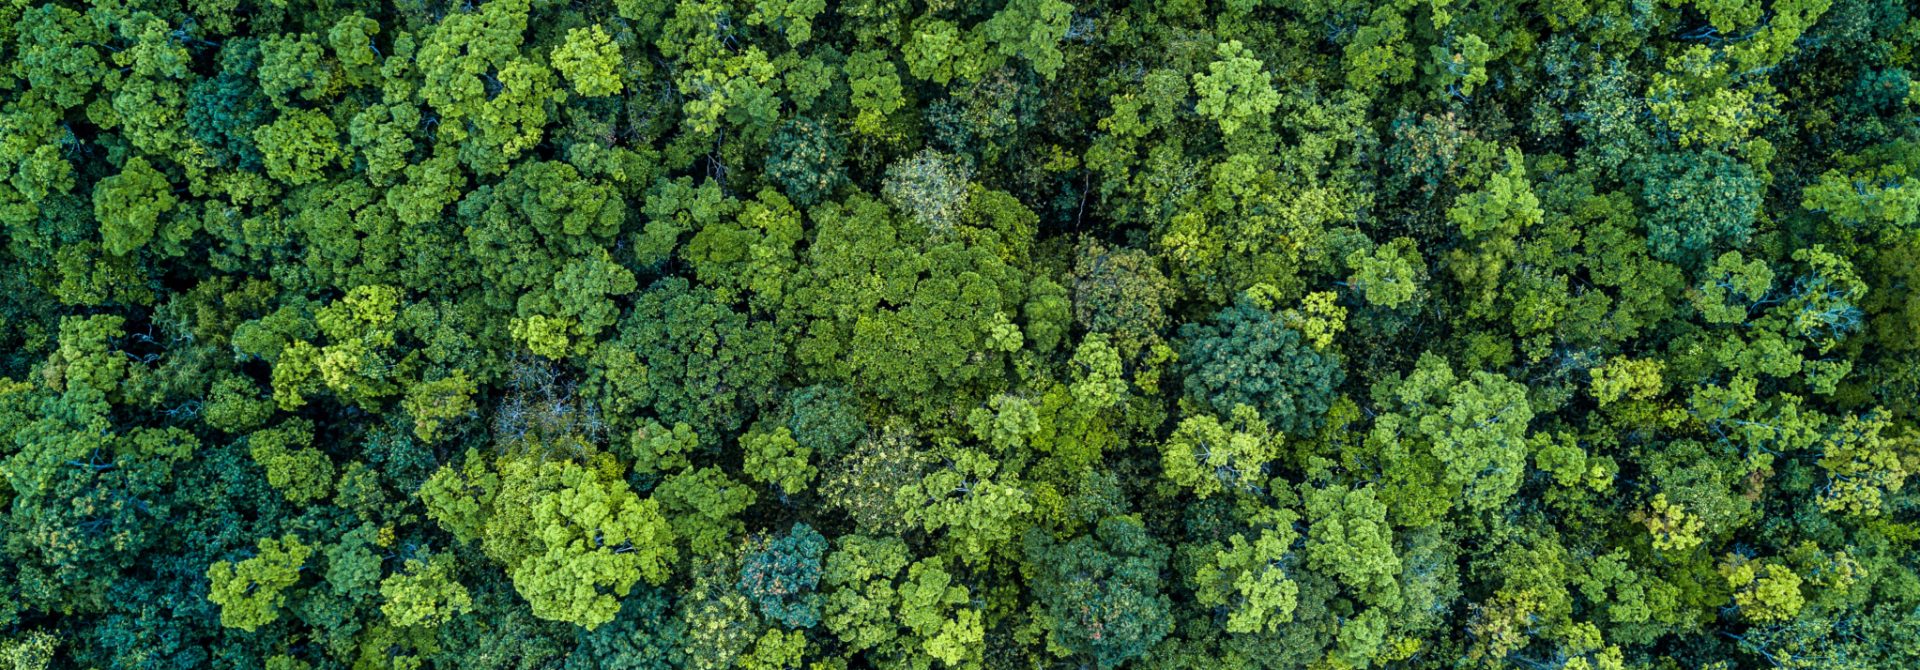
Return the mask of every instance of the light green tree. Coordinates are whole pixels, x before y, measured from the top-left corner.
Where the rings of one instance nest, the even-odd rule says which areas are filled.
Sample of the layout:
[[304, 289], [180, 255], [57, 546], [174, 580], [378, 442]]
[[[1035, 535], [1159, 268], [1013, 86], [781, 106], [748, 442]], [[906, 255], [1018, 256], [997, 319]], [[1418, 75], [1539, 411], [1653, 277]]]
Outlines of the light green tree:
[[152, 239], [164, 216], [173, 210], [178, 202], [173, 193], [174, 188], [164, 175], [154, 168], [143, 158], [136, 156], [129, 159], [118, 174], [103, 179], [95, 186], [92, 198], [95, 216], [99, 222], [105, 250], [117, 255], [123, 255], [140, 248]]
[[433, 627], [446, 623], [450, 618], [472, 611], [472, 600], [466, 587], [457, 581], [453, 573], [455, 565], [452, 554], [440, 553], [406, 560], [403, 566], [382, 580], [379, 587], [382, 598], [381, 611], [393, 625], [404, 627], [418, 626]]
[[598, 97], [618, 94], [623, 86], [617, 73], [620, 68], [620, 52], [603, 28], [596, 24], [585, 28], [576, 28], [569, 30], [563, 43], [553, 49], [551, 57], [554, 68], [570, 83], [577, 94], [587, 97]]
[[286, 590], [300, 581], [300, 573], [312, 549], [290, 534], [278, 539], [262, 538], [258, 543], [258, 555], [238, 562], [224, 561], [214, 563], [207, 572], [210, 588], [208, 599], [221, 606], [221, 622], [224, 626], [252, 631], [277, 619], [281, 608], [286, 602]]
[[1271, 84], [1271, 75], [1263, 69], [1264, 65], [1237, 39], [1220, 44], [1216, 49], [1218, 59], [1208, 66], [1208, 72], [1193, 74], [1194, 90], [1199, 97], [1195, 110], [1203, 116], [1217, 121], [1223, 134], [1232, 135], [1247, 127], [1264, 128], [1267, 119], [1278, 109], [1280, 97]]

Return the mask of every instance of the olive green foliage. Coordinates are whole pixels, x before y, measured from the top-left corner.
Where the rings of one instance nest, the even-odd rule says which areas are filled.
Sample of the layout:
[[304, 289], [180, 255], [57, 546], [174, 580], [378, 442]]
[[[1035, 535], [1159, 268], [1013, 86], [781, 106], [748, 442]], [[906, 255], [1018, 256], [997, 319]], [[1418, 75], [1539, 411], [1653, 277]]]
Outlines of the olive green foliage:
[[1903, 0], [835, 0], [11, 0], [0, 3], [0, 668], [634, 670], [1688, 670], [1920, 668], [1920, 66], [1920, 9]]

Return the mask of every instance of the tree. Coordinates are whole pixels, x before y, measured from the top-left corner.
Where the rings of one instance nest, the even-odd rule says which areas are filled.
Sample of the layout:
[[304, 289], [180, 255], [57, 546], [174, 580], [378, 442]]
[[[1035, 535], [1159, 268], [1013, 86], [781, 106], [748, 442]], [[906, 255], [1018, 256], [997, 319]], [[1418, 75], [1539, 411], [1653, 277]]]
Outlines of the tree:
[[1184, 418], [1161, 449], [1161, 464], [1170, 482], [1190, 490], [1201, 499], [1223, 492], [1256, 493], [1267, 484], [1268, 464], [1279, 455], [1282, 438], [1273, 434], [1251, 406], [1239, 405], [1232, 410], [1230, 423], [1224, 423], [1209, 414]]
[[937, 557], [911, 562], [905, 543], [897, 538], [850, 535], [839, 538], [823, 569], [822, 582], [827, 589], [823, 623], [855, 653], [868, 652], [870, 657], [895, 660], [909, 666], [928, 667], [935, 659], [947, 668], [978, 663], [984, 634], [983, 619], [968, 587], [956, 583], [945, 559]]
[[744, 531], [744, 525], [737, 517], [758, 499], [752, 488], [737, 483], [716, 468], [706, 467], [682, 472], [667, 479], [654, 490], [653, 499], [659, 501], [673, 530], [672, 536], [684, 540], [692, 556], [710, 556], [724, 550], [728, 544], [728, 539]]
[[1853, 226], [1884, 225], [1909, 229], [1920, 223], [1920, 190], [1911, 186], [1911, 177], [1920, 166], [1920, 142], [1898, 141], [1872, 148], [1858, 156], [1843, 157], [1842, 163], [1849, 170], [1833, 169], [1822, 174], [1818, 182], [1803, 189], [1801, 206], [1811, 211], [1824, 212], [1834, 219]]
[[247, 437], [254, 460], [266, 471], [267, 480], [293, 503], [307, 503], [326, 498], [333, 493], [335, 469], [331, 460], [318, 449], [309, 448], [312, 440], [312, 425], [307, 421], [295, 419], [270, 429], [255, 432]]
[[[619, 313], [610, 300], [631, 293], [638, 285], [631, 271], [615, 262], [609, 250], [626, 217], [626, 207], [610, 183], [583, 176], [575, 166], [559, 162], [529, 161], [515, 166], [502, 181], [473, 190], [459, 200], [456, 219], [465, 225], [466, 252], [471, 256], [489, 307], [513, 314], [520, 340], [539, 344], [542, 356], [590, 354], [602, 330], [615, 324]], [[423, 206], [436, 213], [443, 204]], [[455, 184], [431, 184], [432, 189], [459, 185]], [[423, 179], [441, 176], [422, 174]]]
[[8, 36], [17, 39], [18, 44], [12, 52], [16, 58], [9, 72], [59, 108], [68, 109], [82, 105], [101, 83], [107, 70], [107, 60], [101, 56], [100, 46], [110, 39], [107, 27], [88, 20], [82, 12], [56, 5], [46, 5], [34, 8], [24, 8], [16, 14], [18, 25]]
[[773, 134], [766, 161], [765, 173], [798, 205], [809, 206], [819, 203], [847, 182], [844, 165], [844, 142], [831, 127], [805, 117], [796, 117], [783, 123]]
[[1396, 503], [1396, 522], [1417, 527], [1430, 521], [1427, 515], [1444, 509], [1457, 499], [1469, 509], [1482, 511], [1500, 508], [1515, 494], [1526, 471], [1527, 431], [1534, 414], [1524, 386], [1495, 374], [1479, 371], [1462, 380], [1443, 359], [1429, 353], [1423, 354], [1412, 372], [1399, 382], [1375, 386], [1375, 403], [1399, 409], [1378, 419], [1366, 442], [1385, 463], [1388, 478], [1396, 483], [1387, 486], [1383, 498]]
[[834, 550], [827, 558], [822, 579], [827, 589], [824, 621], [828, 630], [837, 636], [856, 653], [882, 644], [898, 644], [895, 631], [900, 622], [892, 616], [898, 597], [894, 580], [908, 565], [909, 557], [905, 543], [896, 537], [870, 537], [862, 535], [849, 535], [836, 539]]
[[272, 123], [260, 127], [252, 134], [255, 145], [260, 147], [263, 163], [269, 176], [294, 186], [316, 182], [322, 179], [322, 171], [346, 157], [338, 139], [339, 133], [333, 121], [325, 115], [313, 110], [298, 110], [282, 114]]
[[1191, 323], [1181, 328], [1181, 364], [1186, 380], [1188, 398], [1225, 416], [1241, 405], [1253, 407], [1268, 424], [1281, 431], [1299, 435], [1309, 434], [1318, 424], [1332, 402], [1335, 389], [1346, 377], [1335, 355], [1316, 351], [1305, 343], [1299, 332], [1285, 325], [1276, 314], [1244, 300], [1218, 312], [1206, 323]]
[[670, 473], [686, 469], [690, 465], [689, 456], [699, 444], [699, 438], [686, 423], [677, 423], [670, 429], [654, 421], [649, 421], [646, 425], [632, 433], [627, 454], [631, 459], [630, 464], [637, 473], [647, 474]]
[[1482, 317], [1495, 315], [1501, 295], [1500, 284], [1511, 279], [1507, 269], [1517, 251], [1516, 238], [1524, 231], [1542, 222], [1545, 214], [1528, 178], [1522, 154], [1515, 148], [1506, 151], [1506, 169], [1489, 175], [1479, 190], [1461, 193], [1447, 211], [1447, 219], [1456, 226], [1463, 238], [1475, 243], [1455, 250], [1447, 257], [1447, 263], [1466, 293], [1469, 315]]
[[821, 562], [827, 550], [827, 539], [804, 523], [795, 524], [783, 537], [761, 539], [746, 556], [740, 572], [738, 586], [741, 592], [757, 604], [762, 615], [789, 628], [811, 628], [819, 622], [820, 610], [819, 595], [813, 591], [821, 579]]
[[619, 51], [602, 27], [597, 24], [586, 28], [575, 28], [568, 31], [565, 41], [553, 50], [551, 58], [555, 69], [570, 83], [577, 94], [587, 97], [597, 97], [618, 94], [623, 86], [616, 72], [620, 61]]
[[408, 414], [413, 417], [413, 433], [422, 440], [431, 442], [438, 439], [444, 426], [451, 421], [471, 416], [477, 412], [472, 397], [477, 391], [476, 385], [463, 370], [456, 369], [450, 375], [437, 380], [417, 383], [410, 386], [402, 403]]
[[1015, 0], [1008, 3], [986, 21], [976, 28], [1003, 58], [1022, 58], [1042, 77], [1052, 79], [1064, 64], [1064, 57], [1057, 45], [1067, 35], [1073, 6], [1060, 0]]
[[325, 61], [325, 50], [315, 35], [307, 33], [268, 36], [260, 42], [260, 63], [256, 73], [262, 90], [267, 96], [276, 100], [291, 101], [290, 93], [298, 93], [301, 99], [308, 101], [321, 101], [339, 92], [341, 81], [335, 65]]
[[1758, 623], [1771, 623], [1789, 620], [1797, 615], [1806, 602], [1802, 590], [1803, 578], [1786, 566], [1771, 560], [1756, 560], [1735, 554], [1726, 557], [1717, 568], [1733, 591], [1733, 601], [1745, 619]]
[[[1013, 320], [1025, 302], [1028, 277], [984, 243], [974, 242], [986, 233], [932, 238], [895, 219], [886, 206], [862, 196], [816, 208], [810, 214], [818, 229], [802, 258], [801, 279], [786, 295], [785, 316], [800, 335], [791, 350], [809, 380], [845, 383], [909, 412], [941, 412], [953, 402], [970, 402], [973, 388], [990, 385], [1004, 373], [1008, 356], [1022, 348], [1026, 336]], [[1029, 230], [1000, 233], [1019, 242]]]
[[1678, 263], [1698, 263], [1744, 246], [1753, 232], [1761, 201], [1761, 181], [1749, 165], [1719, 153], [1709, 151], [1657, 155], [1645, 166], [1643, 195], [1650, 215], [1646, 220], [1649, 247], [1657, 258]]
[[1065, 649], [1091, 659], [1100, 668], [1115, 668], [1141, 655], [1160, 642], [1171, 631], [1170, 600], [1160, 592], [1160, 571], [1170, 552], [1154, 540], [1138, 522], [1124, 517], [1103, 520], [1094, 535], [1084, 535], [1060, 545], [1036, 531], [1029, 534], [1024, 547], [1033, 576], [1033, 590], [1050, 624], [1049, 640]]
[[1131, 352], [1157, 338], [1169, 322], [1168, 308], [1177, 294], [1151, 255], [1138, 249], [1109, 249], [1096, 242], [1087, 242], [1077, 249], [1073, 279], [1073, 313], [1075, 322], [1091, 331], [1112, 334], [1122, 352]]
[[740, 445], [745, 454], [744, 469], [757, 481], [775, 486], [783, 495], [790, 496], [803, 492], [817, 471], [809, 462], [812, 451], [798, 445], [787, 427], [779, 427], [767, 432], [750, 431], [741, 438]]
[[969, 564], [985, 562], [1021, 533], [1023, 518], [1033, 510], [1029, 493], [1000, 473], [1000, 464], [984, 452], [961, 448], [949, 454], [950, 466], [928, 472], [917, 481], [895, 492], [895, 505], [905, 510], [904, 517], [930, 533], [944, 533], [946, 540]]
[[889, 427], [860, 440], [843, 456], [834, 460], [825, 468], [819, 493], [827, 504], [845, 514], [864, 532], [875, 534], [893, 534], [904, 530], [911, 525], [903, 513], [907, 499], [901, 493], [917, 485], [939, 460], [911, 431], [900, 427]]
[[840, 387], [832, 385], [815, 385], [799, 389], [788, 395], [783, 405], [783, 414], [787, 417], [786, 426], [799, 447], [828, 458], [838, 457], [868, 432], [869, 427], [859, 414], [854, 395]]
[[396, 360], [398, 340], [394, 322], [398, 315], [400, 294], [394, 287], [382, 285], [358, 286], [341, 299], [318, 310], [310, 324], [286, 324], [311, 328], [316, 325], [327, 341], [323, 346], [300, 340], [289, 341], [279, 352], [273, 368], [274, 399], [282, 410], [295, 410], [306, 404], [307, 397], [324, 389], [335, 393], [342, 400], [370, 409], [400, 391], [410, 360]]
[[566, 460], [507, 459], [500, 462], [497, 473], [470, 462], [461, 473], [444, 466], [421, 491], [429, 514], [464, 542], [477, 536], [486, 555], [504, 565], [513, 584], [539, 618], [575, 623], [590, 630], [613, 619], [620, 609], [619, 598], [626, 596], [639, 579], [655, 585], [665, 581], [677, 556], [676, 535], [657, 500], [639, 498], [615, 472]]
[[683, 648], [685, 631], [684, 623], [673, 616], [663, 592], [656, 589], [640, 589], [622, 601], [622, 608], [615, 620], [581, 636], [579, 644], [566, 658], [564, 667], [570, 670], [608, 669], [613, 670], [667, 670], [684, 666], [685, 656]]
[[1298, 602], [1300, 588], [1284, 566], [1293, 561], [1291, 548], [1299, 538], [1292, 529], [1295, 515], [1283, 510], [1266, 510], [1258, 515], [1260, 531], [1231, 535], [1226, 546], [1210, 545], [1211, 554], [1193, 575], [1197, 599], [1203, 604], [1230, 609], [1225, 628], [1230, 633], [1272, 633], [1292, 621]]
[[738, 303], [744, 298], [756, 312], [774, 311], [795, 281], [799, 263], [795, 248], [803, 235], [800, 214], [787, 199], [769, 189], [761, 191], [755, 199], [742, 203], [736, 217], [709, 222], [681, 250], [681, 257], [691, 264], [695, 275], [714, 290], [716, 297], [727, 303]]
[[143, 158], [136, 156], [128, 159], [120, 173], [102, 180], [94, 187], [93, 200], [95, 216], [99, 222], [105, 250], [116, 255], [124, 255], [145, 245], [152, 239], [163, 218], [175, 208], [178, 202], [173, 193], [173, 186], [163, 174], [154, 168]]
[[901, 212], [924, 226], [929, 235], [943, 237], [950, 234], [960, 214], [967, 207], [972, 169], [963, 158], [931, 150], [923, 150], [912, 157], [889, 166], [882, 190], [883, 197]]
[[438, 131], [447, 142], [458, 144], [460, 160], [480, 174], [506, 173], [509, 163], [539, 143], [555, 106], [565, 94], [555, 89], [553, 74], [546, 66], [520, 52], [531, 6], [528, 0], [500, 0], [482, 5], [477, 12], [452, 13], [424, 33], [414, 60], [423, 80], [418, 95], [443, 118]]
[[221, 606], [221, 623], [228, 627], [253, 631], [276, 620], [286, 600], [285, 590], [300, 581], [300, 572], [312, 550], [292, 534], [279, 538], [263, 538], [258, 542], [258, 555], [237, 562], [219, 561], [210, 566], [206, 574], [211, 583], [208, 600]]
[[1245, 127], [1264, 128], [1263, 120], [1278, 110], [1280, 98], [1271, 85], [1271, 75], [1264, 70], [1264, 64], [1253, 56], [1239, 40], [1231, 40], [1217, 45], [1215, 52], [1219, 59], [1208, 66], [1208, 72], [1193, 74], [1193, 87], [1199, 98], [1195, 108], [1199, 114], [1217, 121], [1223, 134], [1232, 136]]
[[1304, 499], [1308, 528], [1303, 552], [1310, 566], [1331, 574], [1370, 604], [1387, 607], [1397, 606], [1401, 596], [1396, 578], [1404, 566], [1394, 550], [1392, 529], [1387, 522], [1387, 506], [1379, 500], [1371, 487], [1354, 490], [1337, 487], [1305, 492]]
[[688, 661], [687, 667], [699, 670], [718, 670], [742, 665], [764, 627], [751, 600], [736, 588], [739, 561], [737, 556], [719, 556], [700, 560], [696, 563], [692, 587], [680, 601], [678, 617], [684, 624], [683, 652]]
[[1413, 240], [1402, 236], [1382, 245], [1375, 246], [1371, 252], [1356, 250], [1345, 261], [1353, 270], [1346, 283], [1357, 292], [1369, 303], [1392, 309], [1405, 304], [1415, 296], [1426, 273], [1426, 267], [1415, 247]]
[[[619, 609], [618, 597], [626, 596], [635, 582], [643, 578], [656, 585], [665, 581], [677, 552], [673, 544], [674, 535], [656, 501], [640, 499], [621, 482], [575, 464], [541, 466], [540, 479], [555, 477], [550, 490], [525, 490], [506, 483], [496, 501], [501, 519], [490, 524], [488, 538], [492, 556], [510, 565], [509, 574], [519, 592], [528, 599], [537, 617], [573, 622], [590, 630], [612, 619]], [[537, 541], [524, 548], [518, 532], [534, 531]], [[509, 465], [502, 480], [514, 482], [521, 466]]]
[[384, 600], [379, 609], [393, 625], [403, 627], [417, 626], [436, 627], [459, 615], [472, 611], [472, 600], [467, 589], [455, 579], [452, 573], [454, 566], [453, 555], [443, 553], [406, 560], [403, 567], [380, 581], [380, 592]]
[[773, 400], [773, 377], [783, 353], [771, 327], [720, 303], [710, 290], [690, 286], [685, 280], [676, 278], [660, 281], [643, 292], [629, 315], [620, 322], [616, 337], [600, 347], [591, 362], [601, 405], [621, 416], [646, 408], [661, 421], [689, 424], [696, 433], [710, 440], [741, 427], [747, 417]]
[[1818, 503], [1822, 509], [1866, 516], [1882, 514], [1886, 497], [1900, 490], [1920, 455], [1914, 451], [1911, 435], [1883, 436], [1882, 432], [1891, 428], [1885, 413], [1875, 411], [1864, 415], [1849, 415], [1828, 429], [1818, 445], [1821, 456], [1817, 464], [1827, 473], [1829, 482], [1823, 489]]
[[880, 135], [888, 116], [905, 105], [900, 79], [896, 69], [884, 51], [868, 50], [851, 54], [846, 61], [845, 70], [852, 93], [852, 102], [858, 113], [853, 125], [857, 132], [867, 135]]

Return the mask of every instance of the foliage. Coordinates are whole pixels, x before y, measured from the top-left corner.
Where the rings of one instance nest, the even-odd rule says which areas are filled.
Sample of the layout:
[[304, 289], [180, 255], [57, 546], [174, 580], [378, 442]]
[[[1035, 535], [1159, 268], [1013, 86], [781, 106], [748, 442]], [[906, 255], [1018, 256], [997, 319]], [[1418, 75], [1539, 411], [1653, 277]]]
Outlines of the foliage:
[[0, 1], [0, 668], [912, 670], [1011, 668], [1549, 670], [1920, 667], [1920, 178], [1920, 14], [1900, 0], [1312, 1], [819, 0], [121, 1]]
[[208, 599], [221, 606], [220, 618], [222, 625], [251, 632], [275, 620], [286, 598], [285, 590], [299, 581], [299, 573], [312, 549], [290, 535], [282, 538], [264, 538], [259, 541], [257, 555], [237, 562], [222, 561], [212, 565], [206, 574], [210, 582]]
[[1329, 407], [1335, 389], [1346, 376], [1335, 356], [1311, 349], [1297, 330], [1287, 326], [1276, 314], [1244, 300], [1220, 311], [1205, 323], [1191, 323], [1180, 329], [1184, 347], [1180, 357], [1186, 372], [1188, 398], [1223, 415], [1242, 405], [1254, 407], [1263, 419], [1277, 429], [1294, 434], [1311, 433]]
[[571, 84], [575, 92], [584, 97], [597, 97], [617, 94], [622, 88], [616, 72], [619, 66], [619, 52], [604, 29], [598, 24], [585, 29], [577, 28], [569, 30], [564, 43], [554, 49], [552, 57], [554, 67]]
[[762, 615], [789, 628], [808, 628], [817, 624], [819, 617], [819, 595], [813, 592], [821, 577], [821, 561], [827, 549], [827, 539], [802, 522], [782, 536], [765, 540], [745, 556], [739, 579], [739, 589], [757, 604]]
[[1048, 639], [1071, 652], [1090, 657], [1099, 668], [1113, 668], [1144, 653], [1171, 632], [1170, 600], [1158, 590], [1160, 565], [1166, 561], [1169, 550], [1151, 539], [1139, 523], [1122, 517], [1102, 521], [1095, 534], [1081, 536], [1063, 544], [1055, 544], [1045, 538], [1029, 535], [1026, 549], [1030, 561], [1038, 568], [1032, 585], [1046, 617], [1052, 621]]

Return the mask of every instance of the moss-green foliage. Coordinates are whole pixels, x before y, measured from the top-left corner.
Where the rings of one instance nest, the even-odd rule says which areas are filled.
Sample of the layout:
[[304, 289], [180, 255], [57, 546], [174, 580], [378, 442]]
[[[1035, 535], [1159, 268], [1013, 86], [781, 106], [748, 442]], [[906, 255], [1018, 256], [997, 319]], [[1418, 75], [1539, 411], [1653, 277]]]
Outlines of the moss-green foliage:
[[282, 538], [264, 538], [258, 543], [258, 555], [236, 562], [221, 562], [213, 564], [206, 573], [209, 583], [209, 600], [221, 606], [220, 618], [223, 625], [251, 632], [275, 620], [286, 597], [284, 591], [300, 579], [299, 573], [312, 549], [290, 534]]
[[1920, 251], [1920, 11], [1900, 0], [1214, 0], [526, 0], [309, 2], [305, 0], [0, 1], [0, 668], [988, 670], [1038, 669], [1469, 670], [1886, 669], [1920, 664]]

